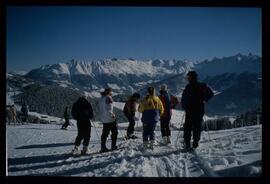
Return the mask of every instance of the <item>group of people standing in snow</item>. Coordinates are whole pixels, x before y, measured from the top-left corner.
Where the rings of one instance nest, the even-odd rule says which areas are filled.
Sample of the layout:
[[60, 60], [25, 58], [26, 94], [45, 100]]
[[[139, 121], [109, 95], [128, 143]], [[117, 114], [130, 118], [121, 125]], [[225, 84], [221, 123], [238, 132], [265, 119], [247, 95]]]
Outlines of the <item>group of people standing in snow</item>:
[[[171, 139], [170, 122], [172, 114], [172, 109], [174, 108], [180, 103], [177, 98], [169, 93], [166, 85], [164, 83], [160, 88], [160, 95], [157, 96], [154, 87], [148, 87], [146, 96], [141, 99], [140, 94], [136, 93], [129, 97], [123, 109], [123, 111], [129, 122], [126, 135], [126, 139], [133, 139], [137, 138], [134, 134], [134, 128], [136, 119], [135, 114], [138, 110], [142, 115], [141, 120], [143, 124], [143, 131], [142, 135], [143, 139], [143, 147], [153, 149], [155, 138], [155, 128], [157, 123], [160, 122], [162, 141], [163, 144], [171, 144]], [[184, 136], [185, 145], [186, 149], [196, 149], [199, 143], [204, 112], [204, 103], [208, 101], [213, 95], [212, 90], [204, 83], [199, 82], [197, 79], [197, 74], [194, 70], [187, 73], [188, 83], [183, 92], [181, 102], [182, 107], [185, 111]], [[117, 144], [116, 146], [118, 132], [117, 127], [116, 116], [113, 111], [113, 106], [112, 89], [107, 87], [102, 93], [98, 105], [100, 115], [100, 119], [103, 124], [103, 128], [101, 138], [101, 148], [100, 152], [106, 152], [110, 150], [106, 146], [106, 141], [109, 134], [111, 131], [111, 150], [117, 149]], [[75, 145], [72, 151], [74, 153], [79, 153], [79, 147], [82, 140], [83, 140], [83, 148], [81, 153], [85, 155], [88, 151], [89, 139], [90, 141], [91, 124], [90, 120], [93, 119], [93, 110], [91, 104], [87, 101], [86, 96], [82, 96], [73, 104], [71, 112], [73, 116], [77, 121], [78, 134], [75, 141]], [[193, 133], [193, 144], [191, 148], [190, 141], [192, 131]]]
[[17, 109], [15, 105], [15, 104], [10, 105], [6, 106], [6, 115], [8, 124], [10, 125], [11, 122], [13, 122], [15, 126], [16, 123], [20, 123], [27, 122], [28, 116], [28, 108], [26, 102], [24, 102], [22, 103], [21, 112], [19, 112], [20, 117], [18, 119]]

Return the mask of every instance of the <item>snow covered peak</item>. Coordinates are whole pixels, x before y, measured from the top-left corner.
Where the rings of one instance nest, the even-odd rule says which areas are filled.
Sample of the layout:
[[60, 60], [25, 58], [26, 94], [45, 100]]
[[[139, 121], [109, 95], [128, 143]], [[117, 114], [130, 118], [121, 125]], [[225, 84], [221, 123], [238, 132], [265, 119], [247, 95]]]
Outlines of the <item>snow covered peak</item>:
[[206, 76], [212, 76], [221, 74], [226, 73], [235, 73], [237, 74], [245, 72], [261, 74], [261, 58], [259, 57], [249, 56], [243, 55], [239, 53], [233, 56], [226, 57], [220, 58], [214, 58], [210, 61], [206, 60], [203, 62], [196, 65], [195, 64], [195, 69], [197, 70], [199, 74], [205, 77]]
[[29, 72], [26, 71], [17, 70], [9, 72], [11, 74], [19, 75], [23, 76], [27, 74]]
[[74, 59], [67, 63], [69, 69], [71, 74], [75, 74], [92, 75], [94, 76], [102, 74], [108, 74], [117, 76], [121, 74], [125, 75], [129, 74], [142, 75], [149, 75], [153, 76], [157, 74], [164, 73], [164, 74], [173, 73], [177, 74], [179, 70], [175, 69], [176, 70], [171, 70], [172, 66], [176, 66], [174, 61], [154, 60], [152, 60], [144, 61], [144, 62], [133, 59], [121, 59], [111, 58], [113, 59], [109, 59], [97, 61], [82, 61], [74, 60]]

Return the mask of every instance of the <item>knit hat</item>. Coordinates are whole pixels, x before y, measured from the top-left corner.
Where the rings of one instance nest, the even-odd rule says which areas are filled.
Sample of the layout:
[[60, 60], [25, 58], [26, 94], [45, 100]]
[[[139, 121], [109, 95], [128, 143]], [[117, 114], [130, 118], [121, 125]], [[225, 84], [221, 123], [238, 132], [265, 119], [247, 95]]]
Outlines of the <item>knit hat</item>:
[[167, 90], [167, 86], [168, 85], [164, 84], [160, 86], [160, 89], [166, 91]]
[[187, 74], [187, 76], [191, 77], [190, 78], [190, 82], [197, 81], [197, 76], [198, 76], [196, 72], [194, 71], [189, 71]]
[[194, 77], [192, 78], [197, 78], [197, 73], [194, 71], [189, 71], [187, 74], [187, 76]]
[[147, 90], [150, 95], [154, 95], [155, 88], [151, 86], [150, 88], [149, 86]]
[[135, 98], [140, 99], [140, 94], [138, 93], [134, 93], [132, 96]]
[[104, 92], [107, 93], [111, 92], [112, 90], [113, 89], [109, 87], [105, 89]]

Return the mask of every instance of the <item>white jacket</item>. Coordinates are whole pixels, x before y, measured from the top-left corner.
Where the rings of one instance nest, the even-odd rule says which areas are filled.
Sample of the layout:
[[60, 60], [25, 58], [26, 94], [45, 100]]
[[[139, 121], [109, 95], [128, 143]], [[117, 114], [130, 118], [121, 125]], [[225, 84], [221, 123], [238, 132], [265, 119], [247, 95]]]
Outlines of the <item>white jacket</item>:
[[99, 101], [99, 113], [100, 119], [102, 123], [110, 123], [115, 121], [115, 117], [113, 117], [114, 113], [113, 112], [113, 101], [112, 97], [107, 95], [108, 96], [102, 96], [100, 100]]

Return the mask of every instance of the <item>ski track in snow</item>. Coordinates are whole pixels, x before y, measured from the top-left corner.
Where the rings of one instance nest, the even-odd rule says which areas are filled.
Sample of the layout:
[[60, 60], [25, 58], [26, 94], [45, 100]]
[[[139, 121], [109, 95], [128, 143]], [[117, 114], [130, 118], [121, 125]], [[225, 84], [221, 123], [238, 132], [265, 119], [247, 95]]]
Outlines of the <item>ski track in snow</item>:
[[[142, 151], [142, 132], [134, 132], [140, 139], [125, 141], [122, 137], [125, 133], [126, 129], [119, 129], [118, 138], [118, 143], [119, 149], [114, 151], [100, 154], [100, 139], [97, 135], [94, 126], [91, 130], [91, 137], [89, 147], [90, 153], [87, 155], [74, 156], [70, 154], [77, 133], [76, 126], [69, 126], [67, 130], [60, 130], [61, 125], [45, 124], [27, 124], [18, 126], [11, 125], [7, 125], [7, 145], [8, 167], [8, 175], [13, 176], [21, 176], [25, 175], [38, 176], [81, 176], [114, 177], [207, 177], [230, 176], [261, 176], [261, 125], [226, 130], [203, 132], [199, 147], [195, 153], [191, 153], [185, 152], [181, 149], [177, 149], [174, 144], [180, 131], [176, 130], [172, 130], [172, 146], [165, 146], [155, 145], [154, 150]], [[180, 148], [183, 141], [183, 133], [181, 130], [178, 142]], [[156, 139], [161, 140], [160, 131], [156, 131]], [[96, 125], [99, 136], [102, 132], [102, 128]], [[107, 147], [110, 148], [111, 141], [109, 136], [107, 142]], [[209, 141], [209, 134], [212, 141]]]

